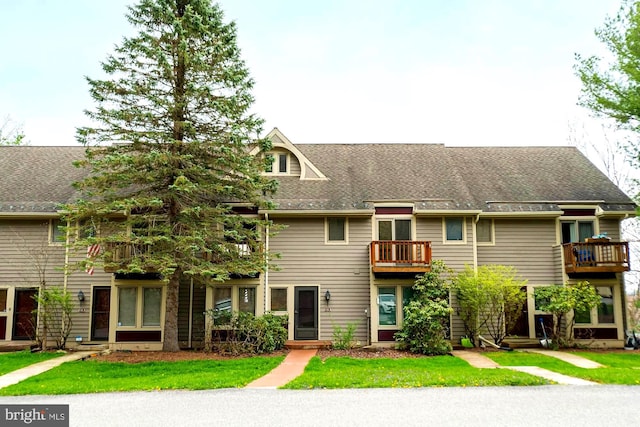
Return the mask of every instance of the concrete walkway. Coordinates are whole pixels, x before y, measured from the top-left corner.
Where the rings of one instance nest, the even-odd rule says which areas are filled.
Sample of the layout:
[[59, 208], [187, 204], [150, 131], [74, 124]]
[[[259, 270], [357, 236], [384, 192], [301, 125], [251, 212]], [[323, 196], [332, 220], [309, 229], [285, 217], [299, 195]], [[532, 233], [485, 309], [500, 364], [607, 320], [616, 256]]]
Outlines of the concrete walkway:
[[291, 350], [281, 364], [266, 375], [255, 380], [246, 386], [248, 388], [276, 388], [284, 385], [302, 374], [306, 366], [311, 358], [316, 355], [318, 349], [307, 349], [303, 350]]
[[535, 349], [524, 349], [520, 351], [541, 354], [547, 356], [553, 357], [571, 364], [578, 367], [588, 369], [602, 368], [604, 366], [596, 362], [577, 355], [572, 353], [551, 350]]
[[8, 387], [26, 379], [54, 368], [66, 362], [84, 359], [96, 353], [92, 351], [80, 351], [67, 354], [59, 357], [34, 364], [0, 376], [0, 388]]
[[[245, 387], [250, 388], [274, 389], [284, 385], [302, 374], [306, 366], [312, 357], [316, 355], [317, 350], [313, 349], [290, 350], [282, 363], [266, 375], [255, 380]], [[581, 385], [597, 385], [597, 383], [564, 375], [534, 366], [501, 366], [481, 353], [464, 350], [453, 350], [452, 355], [466, 361], [472, 366], [477, 368], [494, 369], [498, 368], [515, 370], [544, 378], [560, 384]], [[66, 362], [84, 359], [96, 353], [92, 351], [79, 351], [46, 361], [40, 362], [0, 376], [0, 389], [17, 383], [25, 379], [49, 370]], [[592, 369], [602, 367], [602, 365], [574, 354], [557, 351], [547, 350], [527, 349], [522, 351], [537, 353], [558, 358], [581, 368]]]
[[[598, 385], [598, 383], [593, 382], [557, 373], [549, 370], [534, 366], [501, 366], [489, 358], [480, 353], [464, 350], [451, 351], [453, 355], [466, 361], [472, 366], [478, 368], [496, 368], [509, 369], [526, 373], [544, 378], [555, 382], [559, 384], [574, 385]], [[524, 349], [519, 351], [536, 353], [554, 357], [572, 364], [578, 367], [590, 369], [599, 368], [604, 366], [590, 360], [571, 353], [550, 350]]]

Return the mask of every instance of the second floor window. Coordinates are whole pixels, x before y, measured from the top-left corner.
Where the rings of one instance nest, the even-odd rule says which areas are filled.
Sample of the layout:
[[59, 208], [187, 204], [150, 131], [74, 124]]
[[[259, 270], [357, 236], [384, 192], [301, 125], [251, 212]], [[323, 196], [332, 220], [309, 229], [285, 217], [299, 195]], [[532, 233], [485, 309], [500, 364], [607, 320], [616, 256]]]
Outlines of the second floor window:
[[586, 238], [591, 238], [594, 234], [594, 225], [593, 221], [562, 221], [561, 223], [562, 243], [580, 242], [584, 242]]
[[346, 243], [347, 239], [346, 226], [346, 218], [342, 217], [330, 217], [326, 219], [327, 239], [327, 243]]
[[449, 217], [445, 219], [445, 240], [448, 242], [464, 242], [464, 218], [460, 217]]

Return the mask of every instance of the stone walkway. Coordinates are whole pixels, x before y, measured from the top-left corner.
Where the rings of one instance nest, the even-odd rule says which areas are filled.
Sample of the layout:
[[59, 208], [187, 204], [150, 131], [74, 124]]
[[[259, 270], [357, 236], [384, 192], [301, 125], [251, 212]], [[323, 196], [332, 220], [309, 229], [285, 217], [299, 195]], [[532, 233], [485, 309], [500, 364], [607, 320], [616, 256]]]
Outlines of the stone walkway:
[[55, 358], [34, 364], [0, 376], [0, 388], [8, 387], [26, 379], [54, 368], [66, 362], [84, 359], [96, 353], [91, 351], [80, 351], [71, 353]]

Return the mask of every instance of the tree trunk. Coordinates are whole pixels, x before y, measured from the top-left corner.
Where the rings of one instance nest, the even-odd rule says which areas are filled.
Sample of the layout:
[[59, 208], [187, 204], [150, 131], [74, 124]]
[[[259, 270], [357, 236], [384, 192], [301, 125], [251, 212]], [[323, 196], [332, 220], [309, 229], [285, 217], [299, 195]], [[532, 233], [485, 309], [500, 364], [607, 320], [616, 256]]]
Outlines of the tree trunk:
[[180, 350], [178, 336], [178, 308], [179, 282], [180, 272], [176, 270], [167, 285], [166, 294], [166, 303], [164, 329], [163, 351], [176, 352]]

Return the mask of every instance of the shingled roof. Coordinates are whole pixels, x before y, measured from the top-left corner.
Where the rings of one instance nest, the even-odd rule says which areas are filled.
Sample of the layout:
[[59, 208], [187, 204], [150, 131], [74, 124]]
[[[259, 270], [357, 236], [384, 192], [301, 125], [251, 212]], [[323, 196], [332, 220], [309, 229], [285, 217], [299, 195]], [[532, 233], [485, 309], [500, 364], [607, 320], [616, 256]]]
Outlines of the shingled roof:
[[84, 158], [84, 148], [79, 146], [75, 147], [63, 146], [0, 146], [0, 169], [2, 176], [0, 183], [0, 213], [54, 213], [58, 205], [73, 200], [77, 193], [70, 184], [81, 179], [87, 171], [73, 166], [71, 162]]
[[[635, 204], [574, 147], [446, 147], [440, 144], [301, 144], [295, 146], [329, 179], [323, 180], [302, 180], [293, 176], [279, 176], [280, 188], [274, 198], [279, 210], [320, 210], [338, 211], [371, 210], [376, 203], [393, 202], [413, 203], [417, 211], [441, 211], [528, 212], [558, 211], [561, 204], [581, 202], [597, 204], [606, 211], [634, 211]], [[70, 183], [82, 178], [86, 171], [72, 166], [72, 161], [83, 158], [84, 147], [0, 147], [0, 167], [3, 177], [0, 181], [0, 213], [54, 213], [58, 204], [72, 201], [77, 195]]]

